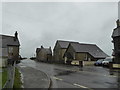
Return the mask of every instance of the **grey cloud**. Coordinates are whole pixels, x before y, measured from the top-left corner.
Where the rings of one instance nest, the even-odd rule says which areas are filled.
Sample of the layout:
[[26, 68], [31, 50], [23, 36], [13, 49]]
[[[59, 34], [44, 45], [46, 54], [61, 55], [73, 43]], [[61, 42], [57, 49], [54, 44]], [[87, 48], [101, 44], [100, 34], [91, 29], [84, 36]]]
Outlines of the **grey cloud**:
[[21, 54], [24, 56], [29, 56], [33, 55], [34, 52], [35, 54], [35, 48], [40, 47], [40, 45], [44, 45], [46, 47], [52, 46], [53, 49], [55, 42], [57, 39], [72, 40], [89, 43], [95, 43], [104, 50], [107, 54], [111, 55], [113, 46], [111, 42], [111, 38], [112, 30], [116, 27], [115, 22], [118, 16], [118, 10], [117, 3], [112, 2], [112, 3], [107, 2], [99, 3], [96, 2], [92, 3], [41, 3], [27, 3], [23, 2], [25, 3], [3, 3], [3, 29], [2, 33], [6, 34], [10, 34], [13, 35], [14, 31], [18, 31], [19, 32], [19, 36], [21, 43]]

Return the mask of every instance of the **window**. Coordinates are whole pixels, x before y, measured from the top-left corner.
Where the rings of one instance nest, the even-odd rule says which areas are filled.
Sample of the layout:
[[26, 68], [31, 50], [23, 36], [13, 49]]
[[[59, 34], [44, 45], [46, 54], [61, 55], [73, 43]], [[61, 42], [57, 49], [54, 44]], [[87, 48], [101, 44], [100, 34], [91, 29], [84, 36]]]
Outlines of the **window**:
[[13, 53], [13, 47], [8, 47], [8, 51], [9, 53]]
[[88, 58], [88, 61], [91, 61], [91, 58]]

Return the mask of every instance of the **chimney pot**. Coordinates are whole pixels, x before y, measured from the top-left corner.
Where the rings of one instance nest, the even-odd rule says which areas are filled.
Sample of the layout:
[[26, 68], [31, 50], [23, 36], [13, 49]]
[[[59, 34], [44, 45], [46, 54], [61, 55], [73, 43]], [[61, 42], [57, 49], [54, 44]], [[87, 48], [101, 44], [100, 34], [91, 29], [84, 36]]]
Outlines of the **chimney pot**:
[[42, 46], [41, 44], [41, 48], [45, 48]]

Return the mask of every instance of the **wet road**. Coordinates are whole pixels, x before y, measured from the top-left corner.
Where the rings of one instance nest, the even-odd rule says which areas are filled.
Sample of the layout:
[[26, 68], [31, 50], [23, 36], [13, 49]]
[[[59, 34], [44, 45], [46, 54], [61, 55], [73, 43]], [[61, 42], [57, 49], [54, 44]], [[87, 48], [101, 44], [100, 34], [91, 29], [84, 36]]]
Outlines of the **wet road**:
[[118, 88], [118, 84], [117, 79], [118, 81], [118, 76], [110, 75], [109, 74], [109, 69], [101, 67], [89, 66], [84, 67], [82, 70], [79, 67], [75, 66], [62, 65], [56, 64], [49, 64], [40, 62], [36, 62], [28, 59], [24, 60], [22, 60], [20, 64], [22, 66], [26, 66], [31, 67], [37, 70], [40, 70], [46, 73], [50, 77], [52, 81], [52, 86], [50, 87], [55, 88], [85, 88], [91, 90], [89, 89], [98, 88]]

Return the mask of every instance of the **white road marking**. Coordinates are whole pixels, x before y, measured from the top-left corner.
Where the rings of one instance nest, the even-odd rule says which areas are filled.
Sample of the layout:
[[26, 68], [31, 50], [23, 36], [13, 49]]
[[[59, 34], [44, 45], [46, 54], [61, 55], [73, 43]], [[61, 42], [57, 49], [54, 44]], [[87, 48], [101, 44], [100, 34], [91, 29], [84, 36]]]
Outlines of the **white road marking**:
[[[89, 88], [82, 85], [80, 85], [75, 83], [72, 85], [82, 88], [86, 88], [90, 90], [93, 90]], [[62, 81], [64, 80], [57, 77], [54, 77], [52, 78], [58, 80]]]
[[56, 78], [58, 77], [53, 77], [54, 79], [62, 81], [64, 79]]
[[89, 88], [85, 86], [77, 84], [77, 83], [72, 84], [75, 86], [77, 86], [81, 88], [85, 88], [89, 90], [95, 90], [90, 88]]
[[89, 87], [85, 87], [85, 86], [74, 83], [73, 85], [83, 88], [87, 88]]
[[[118, 76], [110, 75], [112, 76], [108, 75], [108, 77], [116, 77]], [[106, 74], [106, 76], [107, 76], [107, 75]]]

